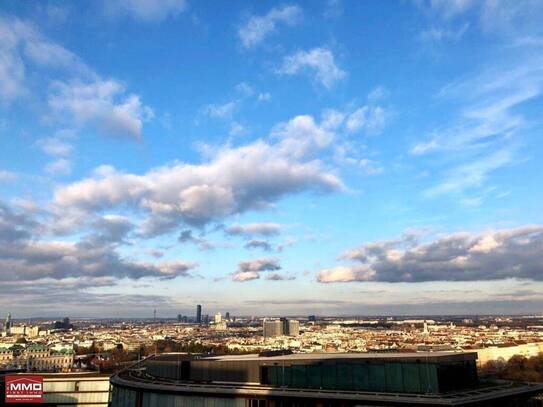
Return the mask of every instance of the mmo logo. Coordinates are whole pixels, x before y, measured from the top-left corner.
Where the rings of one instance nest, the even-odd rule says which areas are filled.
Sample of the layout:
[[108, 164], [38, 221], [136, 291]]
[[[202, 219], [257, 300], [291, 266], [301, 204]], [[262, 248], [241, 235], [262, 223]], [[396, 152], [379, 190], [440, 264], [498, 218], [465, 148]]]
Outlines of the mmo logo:
[[39, 403], [43, 402], [43, 376], [26, 375], [7, 375], [5, 378], [5, 403]]

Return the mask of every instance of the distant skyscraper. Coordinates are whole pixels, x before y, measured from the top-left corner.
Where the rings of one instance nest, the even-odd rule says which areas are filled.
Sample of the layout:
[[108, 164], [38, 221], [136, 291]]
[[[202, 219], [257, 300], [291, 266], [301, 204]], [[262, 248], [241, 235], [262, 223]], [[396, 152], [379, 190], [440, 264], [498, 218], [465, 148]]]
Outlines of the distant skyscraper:
[[281, 335], [290, 336], [299, 336], [299, 321], [295, 320], [291, 320], [286, 318], [279, 318], [281, 319], [269, 320], [264, 319], [263, 324], [263, 336], [266, 337], [283, 336]]
[[215, 314], [214, 318], [214, 322], [217, 324], [221, 322], [222, 320], [222, 316], [220, 312], [217, 312], [219, 313]]
[[182, 322], [183, 318], [181, 314], [178, 314], [177, 317], [177, 321], [178, 323]]
[[299, 334], [300, 326], [299, 321], [295, 320], [288, 320], [288, 331], [285, 333], [283, 334], [290, 336], [298, 336]]
[[5, 321], [4, 331], [9, 334], [12, 325], [11, 318], [11, 313], [8, 313], [8, 314]]
[[263, 336], [266, 338], [278, 336], [282, 335], [282, 321], [280, 320], [268, 320], [264, 319], [263, 324]]
[[54, 321], [52, 325], [52, 328], [55, 329], [59, 329], [68, 330], [72, 328], [72, 325], [70, 324], [70, 320], [68, 317], [64, 317], [62, 321]]
[[225, 316], [225, 320], [230, 321], [230, 313], [228, 312], [226, 312]]
[[199, 303], [196, 308], [196, 321], [198, 324], [202, 323], [202, 307]]

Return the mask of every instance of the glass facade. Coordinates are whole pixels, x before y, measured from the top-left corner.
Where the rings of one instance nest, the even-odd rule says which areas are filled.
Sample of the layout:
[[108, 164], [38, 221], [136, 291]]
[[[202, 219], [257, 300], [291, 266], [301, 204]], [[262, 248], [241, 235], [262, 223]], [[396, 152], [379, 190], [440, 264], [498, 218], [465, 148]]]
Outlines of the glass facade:
[[280, 365], [263, 367], [263, 384], [280, 387], [339, 390], [369, 391], [403, 393], [437, 393], [439, 390], [437, 369], [435, 364], [415, 363], [344, 363], [324, 364], [295, 364], [287, 366]]
[[195, 396], [176, 394], [145, 392], [138, 393], [137, 391], [128, 389], [122, 387], [114, 386], [112, 397], [112, 407], [246, 407], [246, 400], [241, 398], [223, 398], [203, 396]]

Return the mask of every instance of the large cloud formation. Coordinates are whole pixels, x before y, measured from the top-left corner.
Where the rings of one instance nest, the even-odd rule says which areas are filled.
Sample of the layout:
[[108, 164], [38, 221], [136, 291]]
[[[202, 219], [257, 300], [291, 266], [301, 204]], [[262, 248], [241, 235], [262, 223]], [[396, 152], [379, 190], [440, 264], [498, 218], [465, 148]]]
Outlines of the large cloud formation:
[[[93, 213], [114, 208], [140, 209], [150, 215], [142, 228], [145, 235], [155, 235], [171, 231], [180, 225], [199, 226], [253, 209], [267, 208], [286, 195], [308, 191], [324, 193], [344, 188], [341, 180], [332, 172], [326, 169], [320, 161], [313, 158], [315, 138], [321, 136], [322, 131], [309, 116], [299, 116], [290, 122], [288, 133], [274, 135], [281, 140], [273, 144], [260, 140], [253, 143], [235, 148], [228, 147], [219, 151], [207, 162], [200, 164], [176, 163], [153, 169], [142, 175], [121, 172], [109, 167], [99, 169], [92, 177], [57, 188], [54, 195], [53, 203], [64, 215], [67, 210], [84, 213]], [[298, 146], [306, 146], [295, 150], [290, 148], [294, 143], [298, 139]], [[333, 139], [329, 138], [325, 143], [320, 142], [320, 148], [326, 147]]]
[[125, 218], [117, 216], [106, 216], [95, 223], [95, 231], [76, 242], [45, 240], [39, 237], [43, 227], [28, 214], [16, 212], [0, 202], [0, 274], [3, 281], [33, 281], [47, 279], [60, 281], [69, 278], [85, 278], [97, 279], [107, 277], [118, 279], [124, 278], [137, 279], [145, 277], [167, 279], [190, 276], [189, 271], [197, 266], [193, 263], [184, 261], [176, 261], [155, 263], [139, 262], [124, 258], [114, 249], [122, 242], [133, 226]]
[[355, 248], [344, 253], [342, 258], [356, 262], [356, 264], [321, 270], [317, 275], [317, 280], [323, 283], [369, 281], [395, 282], [452, 281], [465, 281], [496, 280], [509, 278], [526, 279], [543, 281], [543, 225], [529, 225], [521, 227], [490, 232], [476, 235], [467, 233], [456, 234], [442, 237], [434, 241], [421, 243], [411, 236], [396, 240], [375, 242]]

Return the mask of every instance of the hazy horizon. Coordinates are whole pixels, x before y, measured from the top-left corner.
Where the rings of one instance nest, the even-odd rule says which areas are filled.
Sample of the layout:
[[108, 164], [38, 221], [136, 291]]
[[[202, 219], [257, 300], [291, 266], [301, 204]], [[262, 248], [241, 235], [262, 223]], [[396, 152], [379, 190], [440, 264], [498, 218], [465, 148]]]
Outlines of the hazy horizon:
[[424, 1], [369, 2], [338, 0], [275, 2], [240, 1], [205, 3], [183, 0], [122, 2], [86, 1], [4, 1], [0, 6], [0, 242], [0, 316], [64, 315], [123, 316], [194, 314], [195, 304], [202, 304], [210, 315], [218, 311], [244, 315], [451, 314], [531, 314], [543, 309], [543, 213], [541, 112], [543, 105], [543, 3], [527, 1]]

